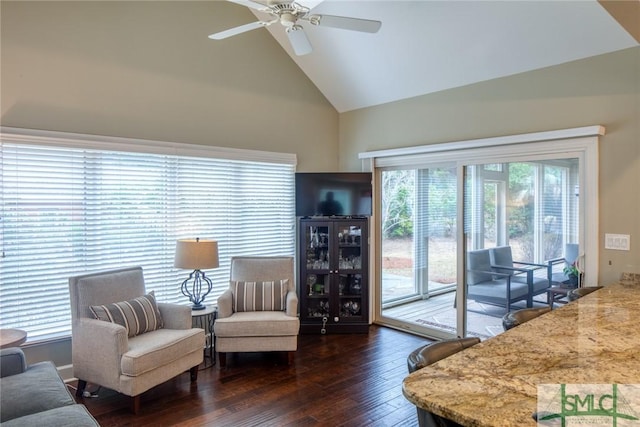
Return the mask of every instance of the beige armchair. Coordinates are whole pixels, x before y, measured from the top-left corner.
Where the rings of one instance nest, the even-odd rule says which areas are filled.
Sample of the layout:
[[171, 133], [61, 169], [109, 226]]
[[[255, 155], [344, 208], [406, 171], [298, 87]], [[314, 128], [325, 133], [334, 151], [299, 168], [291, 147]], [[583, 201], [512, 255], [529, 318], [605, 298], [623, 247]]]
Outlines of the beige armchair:
[[226, 366], [226, 353], [235, 352], [258, 352], [277, 351], [288, 352], [288, 364], [292, 363], [294, 353], [297, 349], [297, 341], [300, 325], [297, 315], [298, 299], [294, 278], [294, 266], [292, 257], [234, 257], [231, 261], [230, 286], [218, 299], [218, 315], [214, 325], [216, 344], [221, 367]]
[[[138, 414], [140, 407], [140, 394], [190, 369], [192, 382], [197, 380], [198, 365], [203, 362], [204, 330], [192, 327], [191, 307], [172, 304], [156, 303], [152, 293], [146, 295], [142, 267], [134, 267], [76, 276], [69, 279], [72, 322], [72, 354], [74, 375], [78, 380], [77, 396], [82, 396], [87, 382], [106, 387], [133, 397], [133, 411]], [[131, 304], [114, 304], [127, 301]], [[130, 312], [125, 307], [133, 307]]]

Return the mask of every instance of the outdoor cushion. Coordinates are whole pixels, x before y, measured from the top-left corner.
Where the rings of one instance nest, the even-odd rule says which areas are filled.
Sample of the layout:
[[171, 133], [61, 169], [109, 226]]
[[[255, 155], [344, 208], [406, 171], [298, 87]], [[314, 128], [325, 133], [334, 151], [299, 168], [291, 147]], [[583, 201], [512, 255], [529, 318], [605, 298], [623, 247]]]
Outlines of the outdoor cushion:
[[467, 283], [470, 285], [475, 285], [479, 283], [491, 281], [493, 278], [493, 274], [491, 274], [491, 267], [490, 254], [488, 249], [484, 249], [482, 250], [477, 250], [468, 252], [467, 257], [468, 266], [467, 279]]
[[[500, 279], [498, 280], [493, 280], [489, 282], [476, 284], [475, 286], [469, 288], [469, 297], [473, 298], [479, 296], [492, 298], [503, 299], [506, 301], [507, 292], [506, 291], [506, 279]], [[511, 281], [511, 300], [520, 299], [524, 299], [528, 293], [528, 287], [526, 283], [516, 282]]]
[[503, 246], [501, 247], [496, 247], [491, 249], [490, 252], [493, 258], [493, 262], [494, 266], [500, 266], [511, 267], [508, 269], [504, 269], [496, 268], [495, 271], [499, 273], [513, 275], [514, 271], [511, 269], [513, 266], [513, 262], [512, 251], [510, 246]]

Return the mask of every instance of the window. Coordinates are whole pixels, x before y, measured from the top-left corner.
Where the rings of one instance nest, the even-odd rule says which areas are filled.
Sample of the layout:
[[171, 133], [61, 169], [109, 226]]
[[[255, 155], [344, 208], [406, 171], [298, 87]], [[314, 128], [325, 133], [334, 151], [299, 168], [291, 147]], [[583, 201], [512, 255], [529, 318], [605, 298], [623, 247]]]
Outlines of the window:
[[147, 290], [154, 290], [159, 301], [189, 304], [180, 291], [180, 285], [190, 272], [173, 268], [175, 241], [180, 238], [209, 238], [219, 241], [220, 267], [207, 273], [215, 285], [205, 302], [212, 302], [227, 288], [229, 260], [234, 255], [293, 255], [295, 246], [294, 187], [295, 156], [172, 144], [119, 140], [98, 141], [68, 136], [61, 142], [56, 138], [37, 139], [3, 133], [0, 145], [1, 220], [0, 225], [0, 242], [2, 253], [0, 276], [0, 327], [26, 329], [31, 341], [70, 335], [68, 277], [86, 272], [138, 265], [143, 266]]

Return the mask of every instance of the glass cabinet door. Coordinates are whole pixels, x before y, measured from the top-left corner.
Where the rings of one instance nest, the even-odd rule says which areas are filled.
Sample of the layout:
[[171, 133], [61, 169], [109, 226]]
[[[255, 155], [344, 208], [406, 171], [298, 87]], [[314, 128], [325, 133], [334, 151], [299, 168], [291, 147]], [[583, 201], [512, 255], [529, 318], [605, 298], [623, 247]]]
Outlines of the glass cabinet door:
[[301, 292], [305, 292], [305, 298], [301, 299], [307, 303], [301, 306], [302, 311], [301, 313], [302, 317], [315, 318], [319, 319], [330, 316], [331, 277], [330, 261], [331, 263], [329, 224], [315, 223], [308, 223], [303, 227], [304, 235], [303, 240], [305, 248], [303, 264], [305, 267], [300, 276], [304, 279], [304, 289], [301, 285]]
[[347, 221], [336, 224], [334, 231], [334, 237], [337, 242], [337, 264], [336, 273], [339, 307], [339, 312], [336, 314], [341, 318], [340, 321], [362, 321], [364, 312], [363, 307], [363, 280], [362, 273], [363, 265], [362, 237], [363, 233], [362, 226], [358, 224], [354, 224]]

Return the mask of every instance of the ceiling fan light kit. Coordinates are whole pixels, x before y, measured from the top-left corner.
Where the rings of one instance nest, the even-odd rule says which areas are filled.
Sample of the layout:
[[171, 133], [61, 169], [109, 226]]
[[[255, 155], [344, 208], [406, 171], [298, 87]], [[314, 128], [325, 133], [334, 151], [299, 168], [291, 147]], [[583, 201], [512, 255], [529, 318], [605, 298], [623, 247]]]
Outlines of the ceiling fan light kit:
[[259, 28], [266, 27], [278, 22], [284, 27], [290, 43], [296, 55], [301, 56], [312, 52], [312, 47], [304, 31], [303, 26], [299, 24], [300, 21], [307, 22], [312, 25], [343, 29], [362, 32], [373, 33], [377, 32], [381, 26], [381, 21], [339, 16], [315, 14], [309, 15], [310, 9], [293, 1], [269, 0], [264, 4], [248, 0], [228, 0], [234, 3], [249, 7], [271, 15], [274, 19], [267, 21], [259, 21], [243, 25], [209, 35], [209, 39], [220, 40]]

